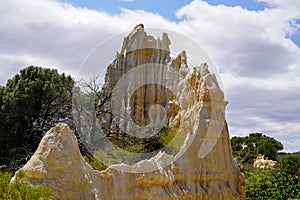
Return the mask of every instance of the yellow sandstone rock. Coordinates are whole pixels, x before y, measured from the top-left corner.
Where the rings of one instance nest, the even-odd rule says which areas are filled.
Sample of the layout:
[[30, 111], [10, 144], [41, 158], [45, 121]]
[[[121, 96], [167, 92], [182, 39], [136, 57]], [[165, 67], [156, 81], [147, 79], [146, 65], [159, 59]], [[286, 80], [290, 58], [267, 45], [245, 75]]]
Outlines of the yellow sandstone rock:
[[[117, 110], [129, 110], [136, 124], [145, 124], [166, 118], [166, 124], [170, 127], [185, 133], [186, 138], [178, 153], [174, 155], [169, 155], [163, 151], [159, 151], [155, 156], [150, 159], [140, 161], [133, 165], [121, 164], [113, 165], [102, 171], [96, 171], [84, 160], [80, 153], [75, 136], [66, 124], [60, 124], [48, 131], [42, 140], [37, 150], [26, 165], [22, 168], [31, 184], [42, 184], [50, 187], [56, 199], [66, 200], [99, 199], [141, 200], [174, 199], [225, 200], [241, 200], [245, 199], [243, 175], [232, 155], [227, 124], [225, 120], [225, 107], [227, 103], [224, 99], [224, 95], [217, 82], [215, 75], [209, 72], [207, 63], [202, 64], [190, 73], [187, 64], [187, 56], [184, 50], [174, 59], [170, 57], [170, 40], [165, 32], [162, 37], [157, 39], [146, 34], [144, 26], [140, 24], [124, 39], [122, 50], [117, 55], [116, 59], [107, 69], [104, 88], [105, 92], [113, 92], [121, 81], [120, 88], [124, 87], [121, 91], [129, 91], [134, 87], [134, 91], [118, 99]], [[124, 131], [133, 132], [132, 124], [124, 120], [116, 118], [112, 115], [106, 115], [105, 126], [109, 131], [116, 132], [117, 128], [116, 124], [123, 124]], [[130, 82], [122, 82], [122, 78], [130, 72]], [[111, 104], [103, 104], [108, 109], [113, 109]], [[158, 170], [144, 170], [153, 168], [154, 165]], [[146, 83], [139, 87], [139, 81]], [[134, 134], [139, 134], [138, 130]]]
[[253, 167], [256, 168], [264, 169], [267, 168], [277, 168], [278, 166], [278, 165], [277, 161], [269, 160], [267, 156], [265, 159], [265, 156], [260, 154], [256, 157], [256, 159], [253, 164]]

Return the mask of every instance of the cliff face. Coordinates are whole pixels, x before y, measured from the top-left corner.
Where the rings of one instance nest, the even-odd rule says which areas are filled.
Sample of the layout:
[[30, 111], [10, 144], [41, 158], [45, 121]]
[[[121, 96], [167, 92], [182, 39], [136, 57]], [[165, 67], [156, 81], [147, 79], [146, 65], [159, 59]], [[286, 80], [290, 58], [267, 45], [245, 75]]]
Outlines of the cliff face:
[[[109, 138], [112, 144], [125, 151], [131, 146], [142, 145], [142, 152], [133, 152], [132, 155], [150, 154], [155, 156], [135, 163], [113, 165], [102, 171], [95, 171], [88, 165], [80, 155], [74, 134], [66, 125], [60, 124], [49, 131], [42, 140], [38, 149], [22, 170], [26, 172], [27, 179], [33, 184], [44, 184], [50, 187], [57, 199], [217, 199], [245, 199], [243, 185], [243, 177], [232, 155], [227, 125], [225, 119], [225, 107], [227, 103], [224, 99], [223, 93], [219, 87], [215, 75], [209, 72], [207, 64], [202, 64], [189, 72], [186, 52], [182, 51], [175, 59], [170, 56], [170, 41], [167, 34], [163, 33], [162, 38], [156, 39], [145, 32], [143, 25], [137, 25], [133, 31], [124, 39], [122, 50], [116, 55], [116, 59], [108, 66], [105, 78], [105, 83], [101, 92], [103, 99], [100, 99], [97, 110], [100, 125]], [[171, 142], [158, 144], [162, 147], [156, 149], [151, 146], [157, 138], [164, 137], [162, 132], [166, 127], [170, 130], [176, 130], [176, 134]], [[108, 96], [110, 101], [104, 101]]]
[[[99, 101], [98, 112], [100, 120], [104, 118], [101, 114], [103, 110], [105, 114], [105, 123], [101, 127], [108, 132], [128, 132], [132, 135], [137, 135], [141, 134], [141, 130], [136, 130], [137, 126], [144, 126], [151, 123], [151, 116], [149, 115], [152, 105], [161, 105], [166, 108], [173, 95], [166, 87], [168, 72], [166, 67], [169, 63], [171, 59], [170, 54], [170, 40], [165, 32], [161, 38], [156, 39], [152, 36], [148, 35], [144, 30], [143, 25], [137, 25], [133, 31], [128, 36], [124, 38], [123, 45], [120, 53], [117, 53], [116, 58], [108, 67], [105, 77], [105, 84], [102, 89], [102, 93], [104, 97], [112, 94], [112, 102], [105, 102]], [[159, 117], [158, 111], [153, 110], [153, 117]], [[114, 112], [110, 116], [107, 111]], [[119, 125], [115, 128], [113, 123]], [[122, 115], [121, 118], [116, 116]]]

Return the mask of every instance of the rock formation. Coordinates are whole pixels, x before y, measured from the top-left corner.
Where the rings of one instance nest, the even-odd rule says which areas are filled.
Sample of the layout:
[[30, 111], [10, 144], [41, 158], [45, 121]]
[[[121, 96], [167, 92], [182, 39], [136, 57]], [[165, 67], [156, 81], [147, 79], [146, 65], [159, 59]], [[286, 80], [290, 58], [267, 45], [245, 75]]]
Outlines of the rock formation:
[[[238, 200], [245, 199], [243, 177], [232, 155], [227, 124], [225, 120], [225, 107], [227, 103], [214, 75], [208, 71], [209, 66], [204, 63], [189, 72], [186, 52], [182, 51], [175, 59], [170, 56], [170, 40], [166, 33], [156, 39], [145, 32], [143, 25], [137, 25], [133, 31], [124, 39], [123, 46], [113, 62], [108, 66], [105, 78], [105, 83], [102, 89], [103, 99], [100, 99], [97, 111], [100, 125], [112, 143], [120, 148], [125, 148], [124, 144], [131, 145], [136, 143], [147, 144], [147, 140], [143, 139], [149, 132], [142, 131], [147, 127], [153, 129], [166, 127], [179, 131], [173, 140], [183, 145], [173, 155], [165, 151], [169, 146], [159, 149], [151, 149], [152, 157], [133, 164], [115, 164], [102, 171], [93, 170], [81, 157], [74, 134], [66, 124], [60, 124], [48, 131], [42, 140], [37, 150], [27, 164], [22, 168], [31, 184], [43, 184], [50, 187], [56, 199], [135, 199], [139, 200], [148, 199], [189, 199]], [[111, 97], [111, 101], [101, 101], [107, 97]], [[180, 134], [184, 134], [185, 140], [180, 139]], [[115, 140], [122, 141], [114, 144]], [[150, 138], [154, 136], [150, 132]]]
[[278, 168], [278, 164], [277, 161], [269, 160], [267, 156], [265, 159], [265, 156], [260, 154], [256, 157], [256, 159], [253, 164], [253, 167], [256, 168], [264, 169], [267, 168]]

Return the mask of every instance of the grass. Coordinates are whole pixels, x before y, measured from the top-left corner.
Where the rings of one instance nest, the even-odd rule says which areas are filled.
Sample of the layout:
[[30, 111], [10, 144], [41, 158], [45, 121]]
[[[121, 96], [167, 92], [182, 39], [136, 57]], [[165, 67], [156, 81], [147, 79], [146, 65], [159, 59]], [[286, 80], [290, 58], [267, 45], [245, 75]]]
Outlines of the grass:
[[51, 194], [51, 190], [41, 185], [31, 186], [24, 178], [24, 173], [20, 172], [18, 174], [13, 182], [11, 182], [12, 176], [12, 174], [8, 172], [2, 172], [0, 169], [0, 199], [3, 200], [49, 200], [53, 198]]

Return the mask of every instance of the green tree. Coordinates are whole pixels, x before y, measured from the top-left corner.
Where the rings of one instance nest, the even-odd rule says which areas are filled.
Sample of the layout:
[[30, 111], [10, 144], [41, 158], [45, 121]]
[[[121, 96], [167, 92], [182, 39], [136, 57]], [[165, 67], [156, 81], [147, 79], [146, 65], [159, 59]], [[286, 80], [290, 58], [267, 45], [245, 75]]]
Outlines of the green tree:
[[[42, 137], [48, 129], [58, 122], [66, 122], [71, 123], [72, 119], [71, 112], [71, 98], [74, 82], [72, 78], [63, 74], [59, 74], [57, 70], [46, 68], [30, 66], [21, 71], [10, 80], [9, 79], [4, 89], [0, 89], [0, 96], [2, 93], [1, 104], [1, 110], [2, 114], [1, 119], [6, 122], [1, 126], [5, 131], [1, 132], [0, 134], [1, 141], [5, 141], [5, 144], [1, 145], [0, 150], [1, 164], [7, 164], [11, 161], [14, 161], [28, 157], [35, 151]], [[26, 159], [20, 163], [23, 164], [26, 160]]]
[[298, 177], [291, 176], [291, 175], [284, 172], [281, 172], [274, 169], [256, 170], [253, 172], [249, 173], [249, 177], [245, 181], [246, 197], [250, 200], [273, 200], [294, 199], [300, 199], [300, 182]]
[[254, 160], [258, 154], [260, 154], [264, 155], [270, 159], [275, 160], [277, 160], [277, 153], [278, 151], [283, 149], [283, 145], [278, 141], [273, 138], [270, 137], [262, 134], [263, 133], [252, 133], [248, 135], [250, 136], [242, 137], [238, 137], [236, 136], [231, 138], [231, 144], [234, 156], [240, 163], [252, 165]]
[[6, 124], [5, 117], [5, 115], [2, 109], [1, 108], [3, 104], [3, 101], [2, 101], [4, 94], [5, 87], [1, 86], [0, 87], [0, 138], [1, 136], [0, 141], [0, 167], [2, 163], [3, 164], [4, 164], [2, 159], [1, 159], [4, 154], [5, 154], [6, 150], [7, 149], [1, 147], [4, 147], [6, 145], [7, 141], [7, 137], [2, 137], [2, 136], [5, 131], [4, 125]]
[[278, 151], [283, 149], [283, 144], [273, 138], [266, 136], [263, 135], [261, 139], [257, 141], [257, 152], [260, 154], [264, 155], [270, 159], [273, 160], [277, 160], [277, 153]]
[[295, 155], [289, 155], [282, 157], [279, 161], [279, 167], [280, 171], [281, 171], [288, 174], [293, 176], [298, 177], [300, 176], [300, 158]]

